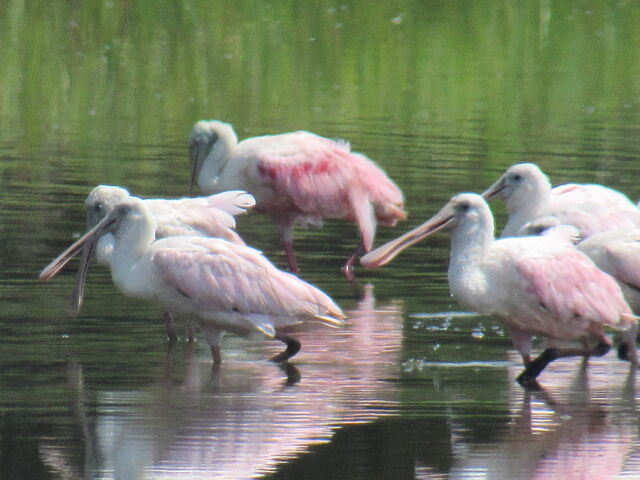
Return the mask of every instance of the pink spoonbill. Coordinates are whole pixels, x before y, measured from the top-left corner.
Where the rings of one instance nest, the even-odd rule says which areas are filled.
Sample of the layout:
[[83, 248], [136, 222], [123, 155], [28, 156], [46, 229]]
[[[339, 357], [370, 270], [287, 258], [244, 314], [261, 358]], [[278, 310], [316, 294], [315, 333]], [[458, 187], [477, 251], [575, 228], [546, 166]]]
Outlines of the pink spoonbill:
[[500, 237], [514, 237], [524, 225], [538, 217], [553, 216], [558, 219], [560, 223], [575, 226], [579, 231], [582, 238], [600, 232], [617, 228], [627, 228], [640, 227], [640, 210], [622, 193], [604, 186], [595, 184], [566, 184], [552, 188], [550, 181], [537, 165], [530, 163], [514, 164], [491, 186], [482, 194], [486, 199], [499, 198], [504, 200], [509, 216]]
[[[156, 221], [155, 237], [160, 238], [182, 235], [195, 236], [211, 236], [244, 245], [244, 241], [235, 231], [235, 216], [243, 213], [255, 205], [255, 199], [248, 193], [241, 191], [229, 191], [206, 197], [175, 199], [143, 199]], [[88, 230], [93, 228], [122, 201], [130, 197], [130, 193], [125, 188], [108, 185], [99, 185], [92, 190], [87, 197], [85, 204]], [[83, 249], [83, 257], [70, 303], [70, 315], [76, 316], [81, 308], [84, 288], [89, 261], [94, 245], [97, 260], [100, 265], [109, 266], [115, 239], [111, 233], [106, 233], [95, 243], [88, 244], [89, 248]], [[167, 334], [171, 341], [177, 341], [177, 336], [172, 316], [165, 310], [164, 315]], [[193, 334], [189, 328], [189, 338], [193, 339]]]
[[244, 189], [256, 197], [256, 210], [269, 216], [278, 228], [290, 271], [296, 273], [298, 268], [293, 247], [293, 229], [296, 224], [321, 225], [323, 218], [343, 218], [358, 224], [361, 241], [355, 252], [342, 267], [345, 274], [351, 279], [353, 265], [357, 257], [372, 247], [377, 225], [392, 226], [407, 217], [403, 207], [403, 194], [396, 184], [372, 161], [362, 154], [351, 151], [348, 143], [329, 139], [304, 131], [248, 138], [239, 143], [232, 126], [221, 121], [199, 121], [192, 128], [189, 143], [189, 155], [191, 163], [191, 191], [196, 182], [203, 192], [210, 193], [233, 189]]
[[220, 239], [188, 236], [178, 236], [155, 240], [156, 222], [144, 201], [133, 196], [123, 201], [97, 225], [67, 249], [41, 272], [40, 279], [46, 281], [54, 275], [87, 244], [95, 243], [104, 233], [113, 233], [114, 242], [109, 264], [114, 283], [126, 296], [156, 302], [165, 310], [193, 319], [202, 330], [211, 348], [214, 365], [221, 364], [220, 341], [225, 331], [246, 335], [256, 332], [284, 342], [287, 348], [271, 360], [284, 361], [296, 354], [301, 344], [287, 332], [296, 325], [314, 321], [333, 326], [341, 326], [345, 317], [341, 309], [323, 292], [292, 274], [279, 270], [258, 251], [252, 248]]
[[[485, 200], [477, 194], [464, 193], [455, 196], [431, 219], [404, 235], [370, 252], [361, 259], [361, 263], [368, 268], [375, 268], [388, 262], [404, 249], [430, 235], [444, 229], [451, 230], [451, 254], [448, 272], [449, 286], [454, 297], [463, 304], [479, 313], [495, 315], [501, 318], [511, 335], [513, 344], [522, 357], [526, 369], [517, 377], [521, 385], [536, 385], [536, 378], [549, 363], [557, 358], [575, 355], [604, 355], [610, 348], [611, 342], [604, 332], [604, 327], [624, 330], [635, 327], [637, 321], [614, 279], [596, 267], [592, 261], [566, 241], [551, 237], [518, 237], [495, 240], [493, 216]], [[533, 360], [530, 355], [532, 335], [544, 335], [552, 340], [563, 341], [586, 338], [595, 342], [584, 341], [582, 347], [549, 347]]]
[[[576, 248], [588, 256], [599, 268], [613, 277], [618, 283], [628, 304], [634, 313], [640, 312], [640, 228], [630, 229], [618, 229], [597, 233], [590, 236], [582, 241], [571, 233], [571, 226], [563, 225], [554, 217], [543, 217], [528, 223], [518, 233], [534, 235], [552, 235], [561, 237], [576, 244]], [[619, 348], [618, 353], [620, 358], [629, 360], [637, 364], [638, 358], [636, 343], [638, 328], [634, 326], [623, 333], [624, 339]]]

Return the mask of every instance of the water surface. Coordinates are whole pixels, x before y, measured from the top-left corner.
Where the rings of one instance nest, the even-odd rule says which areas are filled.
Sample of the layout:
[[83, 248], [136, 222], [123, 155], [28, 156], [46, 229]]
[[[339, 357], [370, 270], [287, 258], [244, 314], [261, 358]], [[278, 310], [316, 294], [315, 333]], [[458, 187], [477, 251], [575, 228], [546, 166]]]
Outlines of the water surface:
[[[224, 338], [224, 367], [215, 375], [206, 342], [181, 342], [168, 349], [158, 308], [123, 298], [104, 269], [92, 269], [81, 317], [71, 320], [65, 315], [75, 267], [46, 285], [36, 282], [38, 272], [84, 229], [83, 198], [99, 183], [123, 185], [141, 196], [184, 196], [188, 185], [187, 137], [194, 121], [212, 117], [233, 123], [240, 137], [301, 129], [350, 141], [353, 149], [374, 158], [404, 190], [410, 218], [393, 229], [380, 229], [377, 244], [405, 231], [437, 211], [455, 192], [484, 190], [511, 163], [535, 160], [556, 184], [572, 181], [605, 183], [638, 200], [640, 167], [640, 7], [633, 2], [358, 1], [298, 3], [268, 1], [55, 3], [9, 0], [0, 4], [0, 186], [0, 285], [0, 479], [106, 478], [372, 478], [467, 479], [594, 478], [636, 478], [640, 473], [635, 372], [611, 354], [583, 365], [579, 359], [559, 361], [541, 375], [542, 392], [524, 392], [514, 381], [521, 365], [501, 324], [494, 318], [469, 315], [449, 296], [447, 285], [448, 237], [444, 233], [404, 253], [389, 266], [374, 272], [358, 270], [356, 284], [347, 283], [338, 270], [357, 242], [354, 226], [329, 220], [322, 230], [299, 231], [295, 236], [303, 277], [329, 293], [351, 316], [344, 330], [314, 328], [300, 334], [303, 348], [288, 370], [266, 362], [280, 346], [263, 339]], [[274, 227], [263, 217], [253, 214], [239, 219], [239, 232], [278, 265], [285, 265]], [[504, 221], [503, 205], [494, 205], [498, 225]]]

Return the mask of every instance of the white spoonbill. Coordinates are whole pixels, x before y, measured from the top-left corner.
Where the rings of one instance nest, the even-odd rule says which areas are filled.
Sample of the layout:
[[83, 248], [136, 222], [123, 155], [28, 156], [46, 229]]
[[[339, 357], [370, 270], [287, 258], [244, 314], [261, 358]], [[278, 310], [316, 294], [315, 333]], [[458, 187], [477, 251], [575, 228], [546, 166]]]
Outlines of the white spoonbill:
[[342, 268], [350, 279], [355, 258], [372, 247], [377, 225], [392, 226], [407, 217], [403, 207], [403, 194], [396, 184], [372, 161], [362, 154], [351, 151], [348, 143], [329, 139], [304, 131], [248, 138], [239, 143], [232, 126], [221, 121], [199, 121], [193, 127], [189, 142], [189, 155], [191, 163], [191, 191], [196, 182], [203, 192], [210, 193], [234, 189], [246, 190], [256, 197], [256, 209], [269, 216], [278, 228], [290, 271], [298, 271], [293, 245], [294, 224], [310, 224], [321, 225], [323, 218], [344, 218], [357, 224], [360, 232], [361, 243]]
[[499, 198], [504, 199], [509, 217], [500, 237], [515, 236], [526, 223], [538, 217], [553, 215], [562, 223], [575, 226], [583, 238], [598, 232], [619, 228], [640, 227], [640, 210], [622, 193], [604, 186], [595, 184], [566, 184], [552, 188], [549, 178], [534, 164], [530, 163], [514, 164], [491, 186], [482, 194], [486, 199]]
[[[156, 238], [163, 238], [180, 235], [209, 236], [225, 239], [232, 242], [244, 245], [244, 241], [235, 231], [235, 217], [255, 205], [255, 199], [248, 193], [241, 191], [230, 191], [206, 197], [175, 199], [145, 199], [144, 201], [156, 221]], [[130, 193], [125, 188], [108, 185], [99, 185], [92, 190], [87, 197], [85, 204], [88, 230], [93, 228], [123, 200], [130, 197]], [[90, 248], [84, 249], [82, 262], [70, 302], [70, 315], [76, 316], [81, 308], [86, 275], [93, 242]], [[113, 234], [107, 233], [100, 238], [95, 247], [97, 260], [100, 265], [109, 266], [114, 240]], [[170, 312], [165, 312], [164, 317], [168, 336], [171, 341], [177, 341], [177, 336]], [[194, 337], [189, 328], [189, 339]]]
[[[614, 279], [597, 268], [589, 258], [574, 248], [569, 242], [550, 237], [520, 237], [495, 240], [493, 217], [487, 204], [480, 195], [465, 193], [454, 196], [433, 218], [413, 230], [364, 256], [360, 263], [369, 268], [375, 268], [388, 262], [403, 249], [442, 229], [451, 229], [451, 254], [448, 275], [451, 293], [461, 303], [479, 313], [496, 315], [502, 319], [511, 335], [514, 346], [522, 356], [525, 368], [517, 380], [523, 385], [535, 385], [536, 378], [548, 363], [558, 358], [573, 355], [604, 355], [610, 348], [611, 342], [604, 332], [605, 326], [623, 330], [634, 327], [637, 322]], [[565, 341], [588, 337], [594, 338], [598, 344], [590, 348], [585, 342], [583, 348], [548, 348], [533, 361], [530, 357], [532, 335], [543, 335], [553, 340]]]
[[296, 354], [301, 344], [286, 332], [294, 325], [315, 321], [334, 326], [343, 325], [343, 311], [323, 292], [292, 274], [279, 270], [256, 249], [215, 238], [180, 236], [155, 240], [155, 222], [149, 209], [140, 198], [130, 197], [122, 202], [96, 226], [67, 249], [41, 272], [40, 279], [46, 281], [57, 273], [84, 245], [93, 243], [105, 233], [113, 233], [115, 241], [110, 259], [110, 267], [114, 283], [126, 296], [158, 302], [165, 310], [191, 318], [201, 327], [210, 345], [215, 366], [221, 364], [220, 341], [225, 331], [246, 335], [257, 332], [284, 342], [288, 348], [271, 360], [283, 361]]
[[[581, 241], [572, 234], [571, 226], [563, 225], [554, 217], [544, 217], [528, 223], [520, 230], [520, 234], [538, 235], [542, 234], [559, 236], [576, 244], [576, 248], [587, 255], [602, 270], [616, 279], [628, 304], [634, 313], [640, 313], [640, 229], [619, 229], [596, 233]], [[638, 326], [623, 332], [623, 341], [618, 350], [619, 357], [638, 364], [638, 357], [636, 342]]]

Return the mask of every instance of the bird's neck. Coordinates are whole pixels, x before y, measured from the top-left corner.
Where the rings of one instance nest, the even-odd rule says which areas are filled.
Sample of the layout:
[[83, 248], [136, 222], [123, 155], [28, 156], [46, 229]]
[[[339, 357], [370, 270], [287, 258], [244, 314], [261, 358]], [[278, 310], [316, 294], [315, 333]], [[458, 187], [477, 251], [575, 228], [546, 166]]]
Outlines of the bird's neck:
[[112, 233], [105, 233], [98, 241], [95, 250], [98, 264], [104, 266], [110, 266], [111, 257], [113, 253], [114, 247], [116, 242], [115, 237]]
[[481, 265], [489, 248], [494, 241], [493, 230], [493, 218], [490, 214], [472, 219], [458, 225], [451, 233], [451, 257], [449, 261], [449, 283], [452, 294], [460, 300], [465, 294], [469, 281], [475, 282], [481, 273]]
[[478, 302], [483, 298], [487, 288], [486, 276], [483, 270], [482, 265], [487, 252], [494, 240], [493, 231], [493, 220], [491, 218], [482, 222], [460, 227], [453, 231], [451, 240], [452, 246], [448, 274], [450, 292], [457, 301], [473, 311], [483, 312], [487, 309]]
[[198, 176], [198, 184], [201, 190], [205, 192], [217, 192], [228, 188], [221, 185], [221, 179], [225, 173], [225, 170], [237, 146], [237, 138], [234, 133], [230, 135], [221, 135], [214, 145], [204, 162]]
[[520, 229], [527, 223], [535, 218], [539, 217], [546, 214], [551, 198], [551, 185], [547, 182], [541, 182], [534, 188], [529, 190], [523, 195], [521, 195], [517, 202], [513, 204], [507, 203], [507, 210], [509, 214], [508, 220], [501, 234], [501, 238], [517, 236]]
[[115, 239], [111, 261], [112, 272], [115, 274], [116, 270], [127, 271], [134, 267], [135, 265], [146, 252], [155, 239], [155, 222], [152, 218], [145, 217], [129, 223], [118, 230], [115, 235]]
[[449, 275], [462, 275], [464, 272], [477, 267], [483, 260], [486, 252], [494, 240], [494, 226], [492, 216], [480, 218], [459, 225], [452, 231], [451, 240], [451, 253], [449, 269]]

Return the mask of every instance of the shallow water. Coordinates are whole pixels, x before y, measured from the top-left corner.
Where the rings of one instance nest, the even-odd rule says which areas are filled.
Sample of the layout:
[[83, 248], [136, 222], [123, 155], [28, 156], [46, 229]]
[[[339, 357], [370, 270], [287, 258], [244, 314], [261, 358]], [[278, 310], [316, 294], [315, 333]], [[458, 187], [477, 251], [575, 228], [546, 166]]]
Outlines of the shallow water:
[[[168, 349], [158, 308], [122, 297], [103, 268], [91, 269], [83, 312], [76, 320], [65, 317], [75, 266], [45, 285], [37, 283], [37, 273], [84, 229], [83, 201], [90, 188], [101, 183], [124, 185], [138, 195], [173, 197], [187, 193], [186, 139], [193, 122], [204, 117], [231, 121], [240, 137], [299, 129], [344, 139], [379, 163], [405, 191], [410, 218], [393, 229], [379, 229], [378, 244], [422, 222], [458, 191], [483, 191], [510, 163], [537, 161], [555, 182], [602, 182], [639, 199], [640, 105], [640, 8], [632, 2], [505, 2], [483, 1], [315, 2], [312, 6], [270, 2], [158, 2], [152, 6], [115, 2], [73, 4], [8, 0], [0, 6], [0, 176], [0, 479], [104, 478], [373, 478], [466, 479], [637, 478], [640, 474], [636, 373], [611, 353], [584, 366], [580, 360], [560, 360], [541, 374], [541, 392], [524, 392], [514, 381], [521, 365], [501, 324], [494, 318], [471, 315], [449, 297], [446, 279], [449, 239], [444, 233], [410, 249], [380, 271], [357, 270], [357, 283], [347, 283], [338, 270], [357, 242], [353, 225], [328, 220], [323, 229], [296, 232], [302, 276], [329, 293], [351, 316], [345, 329], [310, 329], [300, 334], [303, 348], [287, 371], [266, 361], [280, 346], [266, 340], [226, 337], [223, 343], [224, 366], [212, 373], [209, 349], [203, 339]], [[256, 214], [239, 219], [241, 235], [281, 267], [284, 259], [272, 224]], [[504, 208], [494, 204], [498, 225], [504, 222]]]

